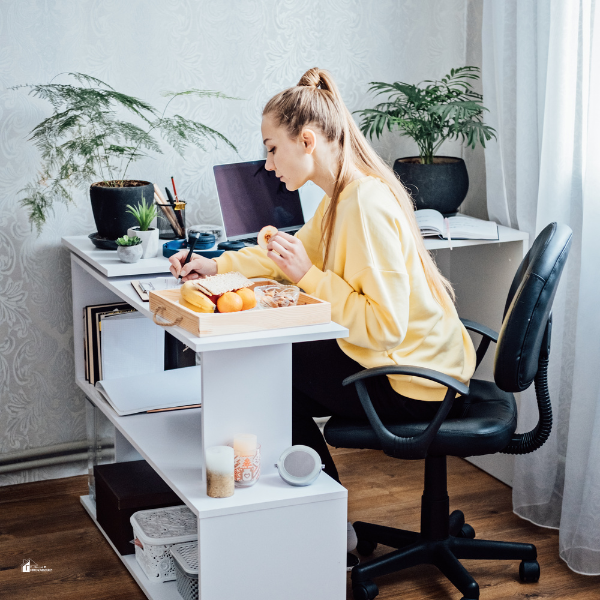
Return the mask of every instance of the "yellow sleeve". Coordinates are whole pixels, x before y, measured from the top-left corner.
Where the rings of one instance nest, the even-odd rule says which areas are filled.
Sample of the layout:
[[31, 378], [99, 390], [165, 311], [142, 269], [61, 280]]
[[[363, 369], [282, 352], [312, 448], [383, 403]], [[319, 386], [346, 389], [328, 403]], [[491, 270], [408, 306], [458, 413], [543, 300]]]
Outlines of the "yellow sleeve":
[[332, 249], [335, 273], [331, 270], [323, 271], [314, 264], [298, 285], [310, 294], [331, 303], [332, 320], [348, 328], [351, 334], [344, 340], [353, 345], [377, 351], [387, 351], [395, 348], [402, 343], [408, 327], [410, 288], [410, 281], [404, 258], [400, 234], [400, 224], [385, 210], [379, 210], [373, 206], [362, 209], [359, 202], [339, 220], [340, 228], [336, 233], [336, 245]]

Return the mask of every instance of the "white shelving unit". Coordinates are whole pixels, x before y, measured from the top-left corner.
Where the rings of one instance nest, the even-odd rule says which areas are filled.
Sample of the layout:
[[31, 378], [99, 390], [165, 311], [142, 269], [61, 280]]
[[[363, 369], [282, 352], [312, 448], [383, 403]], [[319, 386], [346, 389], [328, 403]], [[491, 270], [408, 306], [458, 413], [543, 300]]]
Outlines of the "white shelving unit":
[[[112, 252], [90, 250], [91, 242], [83, 237], [62, 240], [71, 251], [76, 382], [89, 399], [114, 425], [116, 430], [115, 456], [117, 461], [144, 458], [198, 517], [200, 597], [204, 600], [261, 599], [268, 598], [342, 600], [345, 596], [345, 574], [347, 490], [323, 473], [312, 486], [297, 488], [284, 484], [273, 465], [281, 452], [291, 445], [291, 343], [348, 336], [348, 330], [334, 323], [236, 335], [199, 338], [178, 327], [166, 329], [201, 356], [201, 387], [189, 391], [194, 400], [202, 402], [202, 408], [118, 417], [84, 377], [82, 309], [89, 304], [125, 300], [148, 317], [153, 317], [131, 285], [131, 280], [148, 278], [166, 272], [167, 260], [152, 259], [124, 267], [113, 264]], [[254, 487], [237, 489], [232, 498], [214, 499], [207, 496], [202, 465], [204, 447], [231, 443], [234, 434], [247, 431], [257, 434], [261, 445], [261, 478]], [[150, 600], [179, 598], [173, 583], [154, 584], [138, 569], [133, 555], [119, 556]], [[95, 508], [90, 498], [86, 496], [80, 501], [95, 521]], [[236, 569], [243, 571], [243, 576], [235, 576]]]

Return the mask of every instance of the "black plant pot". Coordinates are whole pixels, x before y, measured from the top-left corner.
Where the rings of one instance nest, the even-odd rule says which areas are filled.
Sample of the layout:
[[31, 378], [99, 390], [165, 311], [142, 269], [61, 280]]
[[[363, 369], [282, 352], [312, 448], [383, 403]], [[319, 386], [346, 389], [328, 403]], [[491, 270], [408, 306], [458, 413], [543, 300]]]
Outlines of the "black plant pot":
[[128, 187], [108, 187], [101, 185], [101, 182], [92, 184], [90, 188], [90, 196], [93, 214], [99, 236], [113, 241], [126, 234], [128, 229], [139, 224], [133, 215], [127, 211], [127, 204], [135, 207], [141, 204], [144, 197], [147, 205], [151, 205], [154, 201], [154, 184], [144, 181], [127, 181]]
[[402, 182], [414, 199], [417, 210], [429, 208], [437, 210], [443, 214], [455, 213], [467, 194], [469, 186], [468, 173], [463, 159], [454, 157], [436, 156], [433, 164], [420, 164], [420, 157], [408, 157], [397, 159], [394, 164], [393, 168]]

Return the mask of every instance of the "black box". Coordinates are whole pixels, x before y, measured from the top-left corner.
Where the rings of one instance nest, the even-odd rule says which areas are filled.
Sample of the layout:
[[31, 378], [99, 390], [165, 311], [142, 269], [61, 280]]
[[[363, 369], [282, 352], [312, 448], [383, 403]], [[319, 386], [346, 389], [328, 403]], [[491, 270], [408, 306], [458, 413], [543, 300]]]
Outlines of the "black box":
[[145, 460], [125, 462], [94, 466], [94, 471], [96, 490], [96, 517], [99, 524], [117, 549], [122, 555], [134, 553], [134, 545], [129, 542], [133, 539], [133, 530], [129, 519], [136, 511], [184, 504], [181, 500], [161, 478]]

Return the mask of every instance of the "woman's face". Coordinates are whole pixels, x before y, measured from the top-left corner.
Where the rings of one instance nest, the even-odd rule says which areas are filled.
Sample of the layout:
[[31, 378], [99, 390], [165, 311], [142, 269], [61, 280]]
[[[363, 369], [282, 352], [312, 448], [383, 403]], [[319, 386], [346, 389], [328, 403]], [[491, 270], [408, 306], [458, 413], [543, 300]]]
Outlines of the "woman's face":
[[314, 171], [314, 160], [313, 153], [316, 143], [315, 134], [311, 131], [305, 129], [297, 140], [292, 139], [284, 128], [277, 126], [270, 115], [264, 115], [261, 128], [263, 141], [267, 149], [267, 156], [265, 168], [270, 171], [275, 171], [276, 176], [284, 183], [289, 191], [297, 190], [310, 179]]

